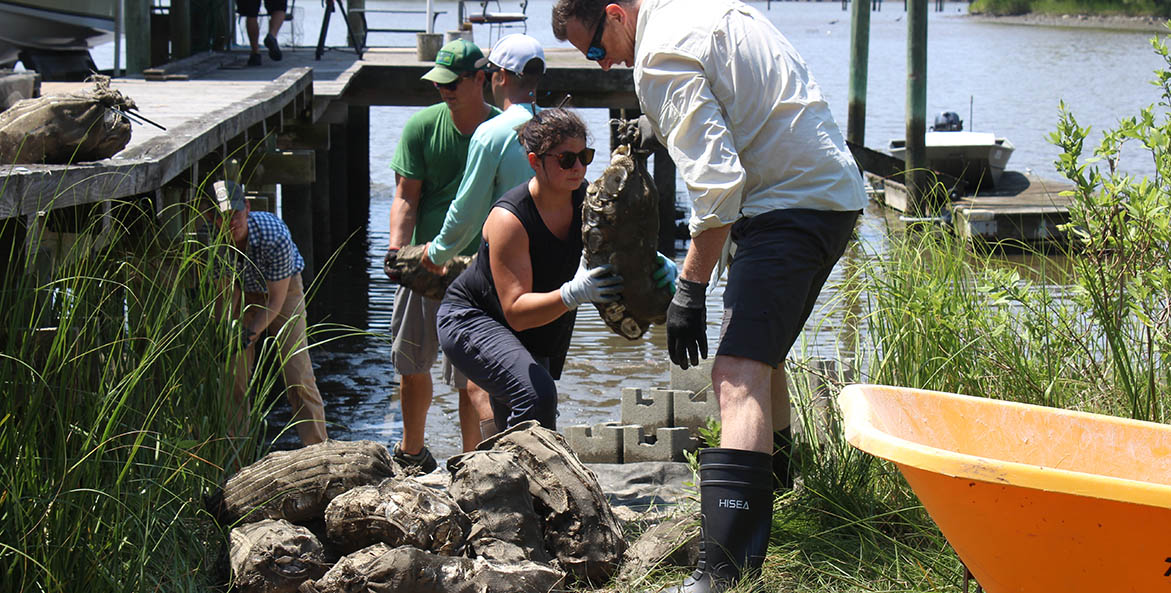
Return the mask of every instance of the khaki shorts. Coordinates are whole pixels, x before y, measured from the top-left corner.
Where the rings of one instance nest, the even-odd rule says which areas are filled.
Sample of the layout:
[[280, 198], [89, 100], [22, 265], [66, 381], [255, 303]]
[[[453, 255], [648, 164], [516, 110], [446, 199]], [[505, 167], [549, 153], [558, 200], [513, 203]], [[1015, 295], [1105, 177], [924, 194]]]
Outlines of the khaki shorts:
[[[424, 297], [407, 288], [400, 286], [397, 291], [394, 300], [390, 330], [393, 338], [392, 349], [392, 362], [397, 372], [401, 375], [428, 373], [438, 358], [439, 348], [439, 341], [437, 333], [437, 312], [441, 302]], [[444, 357], [442, 373], [443, 380], [447, 385], [460, 389], [467, 389], [467, 378]]]

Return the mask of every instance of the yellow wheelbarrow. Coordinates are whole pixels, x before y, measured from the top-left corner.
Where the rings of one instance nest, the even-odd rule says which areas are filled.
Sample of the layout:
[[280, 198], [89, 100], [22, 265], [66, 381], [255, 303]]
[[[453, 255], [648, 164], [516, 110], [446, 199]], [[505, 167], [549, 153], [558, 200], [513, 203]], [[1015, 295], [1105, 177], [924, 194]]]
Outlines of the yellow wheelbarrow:
[[1171, 593], [1171, 426], [1066, 410], [930, 391], [873, 385], [846, 386], [839, 397], [846, 439], [858, 449], [894, 462], [977, 582], [989, 593]]

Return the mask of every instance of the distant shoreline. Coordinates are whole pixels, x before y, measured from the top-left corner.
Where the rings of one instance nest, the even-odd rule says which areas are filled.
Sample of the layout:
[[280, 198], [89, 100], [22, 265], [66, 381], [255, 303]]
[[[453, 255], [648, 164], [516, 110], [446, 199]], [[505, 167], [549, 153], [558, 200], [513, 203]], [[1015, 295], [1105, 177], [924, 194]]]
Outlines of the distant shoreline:
[[1168, 31], [1164, 25], [1165, 20], [1159, 17], [1149, 16], [1095, 15], [1056, 15], [1036, 13], [1001, 16], [989, 14], [970, 14], [969, 18], [978, 21], [1012, 24], [1104, 29], [1134, 31], [1143, 31], [1155, 33], [1164, 33]]

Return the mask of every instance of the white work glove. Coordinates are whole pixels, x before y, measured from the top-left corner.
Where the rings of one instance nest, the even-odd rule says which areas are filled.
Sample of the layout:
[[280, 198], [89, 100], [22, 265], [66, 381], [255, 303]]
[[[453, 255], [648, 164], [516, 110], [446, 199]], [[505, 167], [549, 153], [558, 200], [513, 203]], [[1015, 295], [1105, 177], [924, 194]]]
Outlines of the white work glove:
[[612, 265], [603, 265], [587, 270], [583, 258], [573, 279], [563, 284], [560, 288], [560, 295], [564, 304], [571, 310], [586, 302], [599, 303], [605, 303], [617, 301], [623, 288], [623, 278], [616, 274]]

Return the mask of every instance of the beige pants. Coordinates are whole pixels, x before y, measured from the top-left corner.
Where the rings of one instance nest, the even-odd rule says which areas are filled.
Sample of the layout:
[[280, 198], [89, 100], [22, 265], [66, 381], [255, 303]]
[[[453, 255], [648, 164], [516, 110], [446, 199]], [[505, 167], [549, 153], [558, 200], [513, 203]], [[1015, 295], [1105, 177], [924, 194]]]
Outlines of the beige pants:
[[[293, 412], [293, 419], [300, 439], [305, 446], [327, 440], [323, 401], [317, 386], [307, 347], [306, 331], [307, 325], [301, 274], [296, 274], [290, 278], [287, 295], [279, 314], [268, 328], [277, 332], [276, 338], [283, 364], [282, 370], [287, 396]], [[241, 414], [246, 414], [248, 403], [247, 394], [255, 352], [256, 340], [237, 359], [233, 393], [236, 405]], [[244, 323], [248, 322], [266, 300], [263, 293], [245, 293]]]

